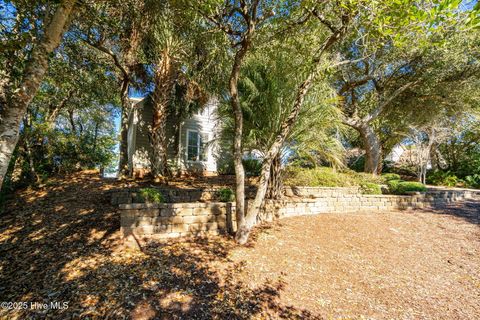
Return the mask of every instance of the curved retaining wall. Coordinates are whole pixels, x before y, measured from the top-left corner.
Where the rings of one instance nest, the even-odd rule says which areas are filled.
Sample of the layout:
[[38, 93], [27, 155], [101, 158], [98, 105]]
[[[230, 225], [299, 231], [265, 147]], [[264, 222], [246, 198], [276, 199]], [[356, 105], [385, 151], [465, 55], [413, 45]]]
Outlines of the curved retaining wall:
[[[356, 188], [293, 188], [293, 193], [281, 200], [267, 200], [258, 221], [271, 221], [279, 218], [313, 214], [332, 213], [364, 212], [379, 213], [387, 211], [423, 208], [440, 208], [449, 203], [468, 198], [480, 197], [480, 192], [465, 190], [430, 190], [426, 193], [406, 196], [388, 195], [361, 195]], [[135, 235], [136, 237], [161, 239], [216, 234], [236, 231], [234, 203], [208, 202], [196, 202], [194, 203], [135, 204], [120, 204], [119, 208], [121, 219], [121, 230], [123, 236]]]
[[[196, 202], [219, 201], [218, 191], [223, 188], [218, 187], [214, 188], [193, 189], [167, 188], [154, 187], [160, 191], [166, 200], [167, 203], [183, 203]], [[336, 187], [284, 187], [283, 194], [287, 197], [306, 197], [308, 198], [329, 195], [333, 193], [352, 194], [357, 194], [360, 192], [358, 187], [344, 187], [340, 188]], [[130, 204], [135, 203], [138, 192], [140, 188], [129, 188], [131, 189], [112, 190], [109, 192], [111, 195], [111, 204], [115, 205], [124, 204]], [[255, 196], [256, 188], [251, 186], [246, 188], [246, 198], [252, 198]]]

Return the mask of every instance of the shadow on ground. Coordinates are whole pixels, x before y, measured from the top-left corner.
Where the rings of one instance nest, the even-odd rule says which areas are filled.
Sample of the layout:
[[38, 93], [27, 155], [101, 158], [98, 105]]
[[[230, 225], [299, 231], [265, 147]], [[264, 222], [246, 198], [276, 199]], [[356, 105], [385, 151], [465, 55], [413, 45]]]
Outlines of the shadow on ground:
[[458, 217], [473, 224], [480, 224], [480, 199], [466, 199], [461, 201], [433, 208], [427, 209], [422, 210], [426, 212], [431, 212], [443, 214]]
[[[235, 277], [243, 268], [242, 262], [234, 264], [227, 256], [234, 245], [230, 239], [223, 237], [165, 244], [150, 244], [141, 252], [129, 251], [122, 247], [119, 238], [119, 219], [114, 206], [110, 205], [107, 190], [121, 187], [116, 181], [105, 182], [93, 174], [82, 173], [52, 181], [49, 185], [37, 190], [26, 190], [18, 193], [7, 203], [5, 211], [0, 217], [0, 301], [37, 303], [36, 308], [0, 309], [0, 318], [106, 318], [115, 319], [121, 317], [140, 319], [249, 319], [259, 315], [269, 318], [315, 318], [308, 312], [281, 305], [278, 299], [283, 287], [282, 279], [273, 279], [251, 289]], [[54, 310], [50, 308], [52, 302], [68, 302], [68, 309]], [[40, 307], [39, 303], [46, 303], [49, 308]]]

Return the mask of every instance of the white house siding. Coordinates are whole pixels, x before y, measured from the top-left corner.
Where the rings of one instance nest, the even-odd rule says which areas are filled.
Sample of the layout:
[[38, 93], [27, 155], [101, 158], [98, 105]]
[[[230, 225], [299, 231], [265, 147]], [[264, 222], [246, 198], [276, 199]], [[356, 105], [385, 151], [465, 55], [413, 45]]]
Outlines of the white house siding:
[[[181, 144], [180, 153], [181, 157], [180, 165], [183, 170], [192, 171], [198, 171], [217, 172], [217, 159], [219, 152], [217, 143], [219, 130], [218, 122], [217, 107], [216, 101], [212, 100], [204, 107], [202, 111], [197, 114], [195, 114], [189, 119], [184, 120], [181, 125]], [[205, 157], [204, 161], [187, 161], [187, 134], [188, 130], [198, 131], [202, 138], [202, 144], [204, 148], [204, 153]]]
[[[180, 135], [179, 169], [183, 171], [210, 172], [217, 172], [217, 159], [218, 149], [216, 141], [219, 130], [216, 112], [217, 104], [213, 99], [204, 107], [202, 111], [183, 121], [180, 125]], [[153, 109], [144, 107], [143, 99], [134, 106], [137, 113], [137, 117], [132, 117], [129, 126], [135, 131], [134, 140], [130, 145], [133, 150], [132, 164], [134, 169], [150, 168], [150, 161], [152, 154], [152, 149], [149, 138], [149, 134], [153, 118]], [[204, 161], [187, 161], [187, 130], [197, 131], [201, 134], [203, 145], [206, 147], [204, 153], [205, 157]], [[170, 163], [176, 163], [174, 145], [175, 136], [174, 138], [175, 125], [177, 120], [172, 117], [168, 117], [166, 126], [168, 143], [167, 155]]]

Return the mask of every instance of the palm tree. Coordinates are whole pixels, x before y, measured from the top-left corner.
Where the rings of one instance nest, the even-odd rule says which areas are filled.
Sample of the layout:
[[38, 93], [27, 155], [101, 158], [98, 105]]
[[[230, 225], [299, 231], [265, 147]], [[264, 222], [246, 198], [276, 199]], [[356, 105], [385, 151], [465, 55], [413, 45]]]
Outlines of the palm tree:
[[[243, 141], [244, 151], [255, 151], [264, 157], [275, 140], [283, 123], [290, 113], [295, 95], [295, 90], [298, 76], [290, 64], [287, 56], [278, 55], [273, 57], [252, 56], [247, 62], [241, 75], [239, 86], [244, 122]], [[343, 161], [342, 157], [343, 151], [337, 132], [341, 132], [341, 113], [337, 110], [333, 93], [326, 80], [318, 83], [307, 98], [296, 123], [272, 163], [267, 198], [280, 198], [282, 189], [281, 170], [282, 166], [292, 154], [307, 155], [314, 158], [316, 162], [327, 162], [336, 166], [343, 166]], [[220, 110], [222, 119], [226, 119], [222, 137], [223, 141], [231, 141], [234, 133], [233, 121], [228, 106], [224, 105]]]

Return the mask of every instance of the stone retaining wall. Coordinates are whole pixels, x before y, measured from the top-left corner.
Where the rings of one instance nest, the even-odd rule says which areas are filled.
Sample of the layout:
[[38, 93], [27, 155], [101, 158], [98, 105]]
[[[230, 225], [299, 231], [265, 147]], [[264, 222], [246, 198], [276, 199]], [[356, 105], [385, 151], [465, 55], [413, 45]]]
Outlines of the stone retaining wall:
[[430, 191], [426, 193], [419, 193], [411, 195], [372, 195], [350, 194], [333, 194], [329, 196], [321, 196], [314, 198], [290, 198], [274, 201], [267, 201], [263, 212], [261, 218], [268, 221], [278, 218], [312, 214], [329, 213], [366, 212], [378, 213], [396, 210], [400, 210], [430, 208], [441, 208], [450, 203], [469, 198], [473, 198], [473, 193], [462, 191]]
[[[295, 195], [279, 200], [274, 200], [267, 201], [260, 217], [259, 221], [271, 221], [279, 218], [313, 214], [330, 213], [364, 212], [379, 213], [394, 210], [425, 208], [431, 207], [436, 208], [442, 207], [449, 203], [468, 198], [478, 197], [480, 193], [466, 190], [431, 190], [426, 193], [407, 196], [387, 195], [362, 195], [350, 188], [297, 188]], [[205, 203], [197, 202], [195, 203], [134, 204], [121, 204], [119, 208], [121, 219], [121, 229], [123, 236], [135, 235], [137, 237], [162, 239], [189, 236], [210, 235], [236, 231], [235, 216], [235, 205], [231, 203], [209, 202]]]
[[[199, 201], [203, 202], [208, 201], [218, 201], [218, 191], [222, 188], [194, 189], [186, 189], [164, 188], [157, 188], [165, 198], [167, 203], [187, 203]], [[129, 204], [134, 203], [137, 196], [138, 188], [131, 188], [133, 189], [111, 191], [111, 204], [115, 205], [124, 204]], [[253, 196], [256, 188], [246, 188], [247, 197]]]
[[232, 203], [175, 203], [153, 204], [120, 204], [121, 228], [122, 236], [127, 236], [131, 234], [142, 237], [171, 238], [185, 236], [214, 235], [231, 231], [233, 224], [231, 220], [232, 214]]

